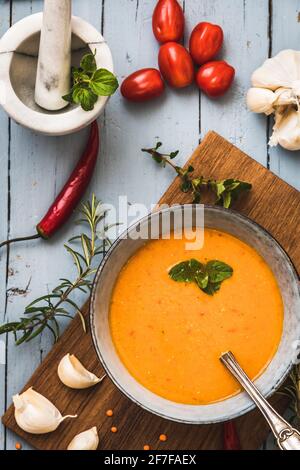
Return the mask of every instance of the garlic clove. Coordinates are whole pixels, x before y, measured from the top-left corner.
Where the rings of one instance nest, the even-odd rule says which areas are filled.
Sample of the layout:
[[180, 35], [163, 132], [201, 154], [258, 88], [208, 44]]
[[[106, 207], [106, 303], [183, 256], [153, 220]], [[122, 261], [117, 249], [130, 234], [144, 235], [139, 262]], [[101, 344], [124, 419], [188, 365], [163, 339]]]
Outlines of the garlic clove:
[[276, 99], [274, 103], [274, 106], [288, 106], [292, 104], [297, 104], [297, 99], [294, 92], [290, 89], [284, 88], [282, 87], [275, 91], [275, 93]]
[[89, 451], [97, 450], [99, 443], [99, 438], [96, 426], [90, 429], [75, 436], [69, 445], [67, 449], [72, 451], [76, 450]]
[[57, 408], [46, 398], [42, 395], [34, 391], [32, 387], [20, 395], [16, 395], [13, 397], [13, 401], [15, 408], [15, 418], [18, 426], [26, 432], [33, 434], [46, 434], [55, 431], [64, 420], [68, 418], [75, 418], [78, 416], [67, 416], [63, 417]]
[[249, 110], [255, 113], [264, 113], [267, 115], [273, 114], [274, 110], [273, 104], [277, 98], [274, 92], [268, 89], [258, 88], [250, 88], [247, 94], [247, 105]]
[[267, 59], [262, 66], [255, 71], [252, 76], [252, 86], [255, 87], [266, 88], [274, 91], [281, 87], [289, 88], [293, 88], [293, 83], [298, 81], [300, 77], [300, 52], [292, 50], [283, 50], [276, 56], [270, 59]]
[[63, 384], [73, 389], [85, 389], [93, 386], [101, 382], [105, 377], [99, 378], [94, 374], [88, 371], [74, 355], [67, 354], [67, 355], [63, 357], [59, 364], [58, 369], [58, 375]]
[[300, 116], [299, 112], [292, 107], [289, 107], [284, 114], [277, 112], [275, 114], [275, 124], [273, 129], [274, 131], [272, 136], [270, 140], [270, 146], [274, 147], [279, 144], [280, 145], [287, 150], [296, 151], [300, 150]]

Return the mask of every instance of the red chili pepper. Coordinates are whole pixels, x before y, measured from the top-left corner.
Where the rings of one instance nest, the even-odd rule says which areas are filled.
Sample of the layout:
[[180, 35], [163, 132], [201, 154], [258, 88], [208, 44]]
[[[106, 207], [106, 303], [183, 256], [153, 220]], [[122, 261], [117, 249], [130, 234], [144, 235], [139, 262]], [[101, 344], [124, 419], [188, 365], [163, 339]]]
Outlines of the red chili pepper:
[[71, 215], [83, 196], [85, 191], [91, 180], [96, 164], [99, 151], [99, 131], [97, 122], [95, 120], [91, 126], [90, 134], [86, 148], [83, 154], [64, 187], [42, 220], [37, 226], [37, 234], [30, 237], [21, 238], [10, 240], [0, 244], [0, 248], [11, 243], [41, 238], [46, 239], [50, 238], [58, 231]]
[[229, 421], [224, 423], [223, 432], [223, 446], [224, 450], [241, 450], [241, 446], [235, 423], [233, 421]]

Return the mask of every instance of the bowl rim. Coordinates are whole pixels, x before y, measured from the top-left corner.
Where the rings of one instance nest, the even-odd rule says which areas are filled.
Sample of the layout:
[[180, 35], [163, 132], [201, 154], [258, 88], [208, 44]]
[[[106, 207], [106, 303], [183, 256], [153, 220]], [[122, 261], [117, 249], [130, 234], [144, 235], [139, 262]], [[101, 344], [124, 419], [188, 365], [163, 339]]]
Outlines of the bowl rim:
[[[0, 39], [0, 84], [4, 89], [4, 97], [2, 107], [13, 120], [25, 127], [41, 134], [52, 136], [58, 136], [70, 134], [80, 130], [86, 127], [99, 117], [103, 111], [110, 97], [100, 97], [95, 105], [94, 110], [88, 112], [84, 111], [78, 106], [60, 113], [53, 112], [47, 113], [39, 112], [26, 106], [17, 95], [12, 85], [10, 77], [10, 69], [16, 49], [27, 39], [36, 34], [41, 30], [43, 18], [43, 13], [39, 12], [23, 18], [10, 27]], [[114, 72], [113, 60], [110, 49], [102, 35], [94, 26], [81, 18], [73, 15], [72, 18], [72, 33], [82, 40], [92, 52], [97, 49], [95, 58], [98, 66], [105, 63], [108, 70]]]
[[[207, 425], [220, 423], [243, 416], [256, 408], [256, 404], [250, 401], [248, 406], [231, 414], [228, 418], [224, 419], [220, 418], [200, 421], [199, 422], [178, 418], [164, 414], [152, 409], [144, 404], [136, 398], [126, 389], [117, 380], [106, 363], [99, 347], [96, 332], [94, 319], [96, 314], [95, 309], [95, 303], [99, 281], [103, 270], [111, 255], [115, 249], [124, 239], [124, 235], [129, 233], [136, 226], [149, 220], [154, 214], [167, 212], [177, 207], [184, 209], [184, 207], [196, 208], [199, 204], [175, 204], [167, 208], [158, 209], [148, 214], [132, 224], [113, 242], [108, 251], [103, 258], [96, 272], [92, 287], [91, 296], [89, 304], [89, 318], [92, 341], [95, 352], [108, 376], [120, 392], [138, 406], [144, 410], [169, 421], [191, 425]], [[283, 247], [269, 231], [257, 222], [236, 210], [219, 206], [208, 204], [203, 204], [204, 209], [216, 211], [225, 211], [259, 228], [266, 236], [270, 240], [275, 243], [285, 257], [297, 282], [298, 288], [298, 296], [300, 300], [300, 288], [299, 275], [291, 258]], [[290, 373], [293, 367], [292, 357], [285, 372], [277, 382], [273, 384], [268, 393], [263, 396], [268, 399], [279, 389]], [[253, 382], [255, 383], [264, 373], [264, 372]], [[193, 405], [197, 407], [204, 405]], [[129, 370], [127, 374], [131, 375]], [[226, 400], [220, 400], [219, 403]], [[247, 393], [243, 391], [239, 393]], [[158, 395], [152, 392], [154, 395]]]

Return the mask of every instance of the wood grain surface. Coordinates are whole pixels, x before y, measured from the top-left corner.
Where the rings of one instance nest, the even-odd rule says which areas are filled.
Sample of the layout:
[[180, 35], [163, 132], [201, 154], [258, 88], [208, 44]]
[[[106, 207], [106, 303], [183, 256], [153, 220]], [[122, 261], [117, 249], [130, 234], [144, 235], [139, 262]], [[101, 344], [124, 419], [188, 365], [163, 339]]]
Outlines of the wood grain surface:
[[[64, 449], [76, 434], [93, 426], [97, 425], [100, 435], [100, 448], [110, 450], [125, 450], [142, 449], [145, 444], [151, 445], [151, 449], [187, 450], [222, 449], [222, 425], [196, 426], [182, 425], [166, 421], [140, 409], [120, 393], [108, 378], [100, 385], [87, 391], [72, 391], [61, 384], [56, 374], [56, 368], [61, 358], [67, 353], [75, 353], [85, 366], [100, 376], [103, 372], [95, 353], [89, 333], [83, 336], [78, 317], [69, 327], [24, 388], [24, 390], [31, 386], [54, 402], [63, 414], [79, 414], [78, 418], [63, 423], [56, 432], [46, 436], [33, 436], [25, 433], [17, 426], [14, 418], [13, 407], [9, 408], [3, 419], [3, 423], [35, 448], [47, 450]], [[193, 165], [198, 174], [215, 178], [238, 177], [253, 183], [253, 190], [235, 207], [239, 211], [257, 221], [273, 234], [287, 251], [299, 272], [300, 268], [300, 249], [296, 242], [300, 234], [300, 224], [297, 216], [300, 212], [300, 193], [274, 175], [214, 132], [210, 132], [194, 153], [189, 163]], [[257, 449], [267, 437], [269, 430], [264, 420], [256, 410], [236, 420], [243, 450]], [[188, 195], [182, 194], [176, 179], [159, 203], [167, 204], [190, 202]], [[281, 414], [286, 407], [286, 401], [277, 395], [272, 398], [272, 403]], [[161, 433], [168, 434], [168, 442], [160, 443], [158, 438]], [[113, 418], [107, 418], [105, 413], [107, 409], [114, 409]], [[109, 431], [112, 426], [118, 426], [118, 433], [114, 434]], [[84, 311], [87, 316], [88, 305]]]

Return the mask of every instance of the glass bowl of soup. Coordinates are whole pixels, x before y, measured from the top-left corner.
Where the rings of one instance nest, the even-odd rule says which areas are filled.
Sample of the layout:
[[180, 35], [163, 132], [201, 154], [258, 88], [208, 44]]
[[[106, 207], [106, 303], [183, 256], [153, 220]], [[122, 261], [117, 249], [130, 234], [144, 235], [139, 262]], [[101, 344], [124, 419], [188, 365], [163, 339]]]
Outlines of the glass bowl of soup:
[[[206, 424], [230, 420], [252, 410], [255, 405], [219, 360], [222, 353], [232, 351], [244, 369], [266, 398], [273, 394], [285, 380], [297, 358], [297, 349], [300, 336], [300, 294], [297, 274], [289, 257], [275, 239], [259, 225], [236, 212], [214, 206], [179, 205], [152, 213], [129, 228], [113, 245], [101, 264], [95, 278], [90, 309], [90, 319], [93, 340], [97, 354], [112, 381], [127, 397], [143, 408], [164, 418], [187, 424]], [[169, 276], [173, 267], [193, 259], [205, 266], [216, 260], [231, 268], [232, 274], [225, 279], [212, 294], [194, 282], [177, 282]]]

